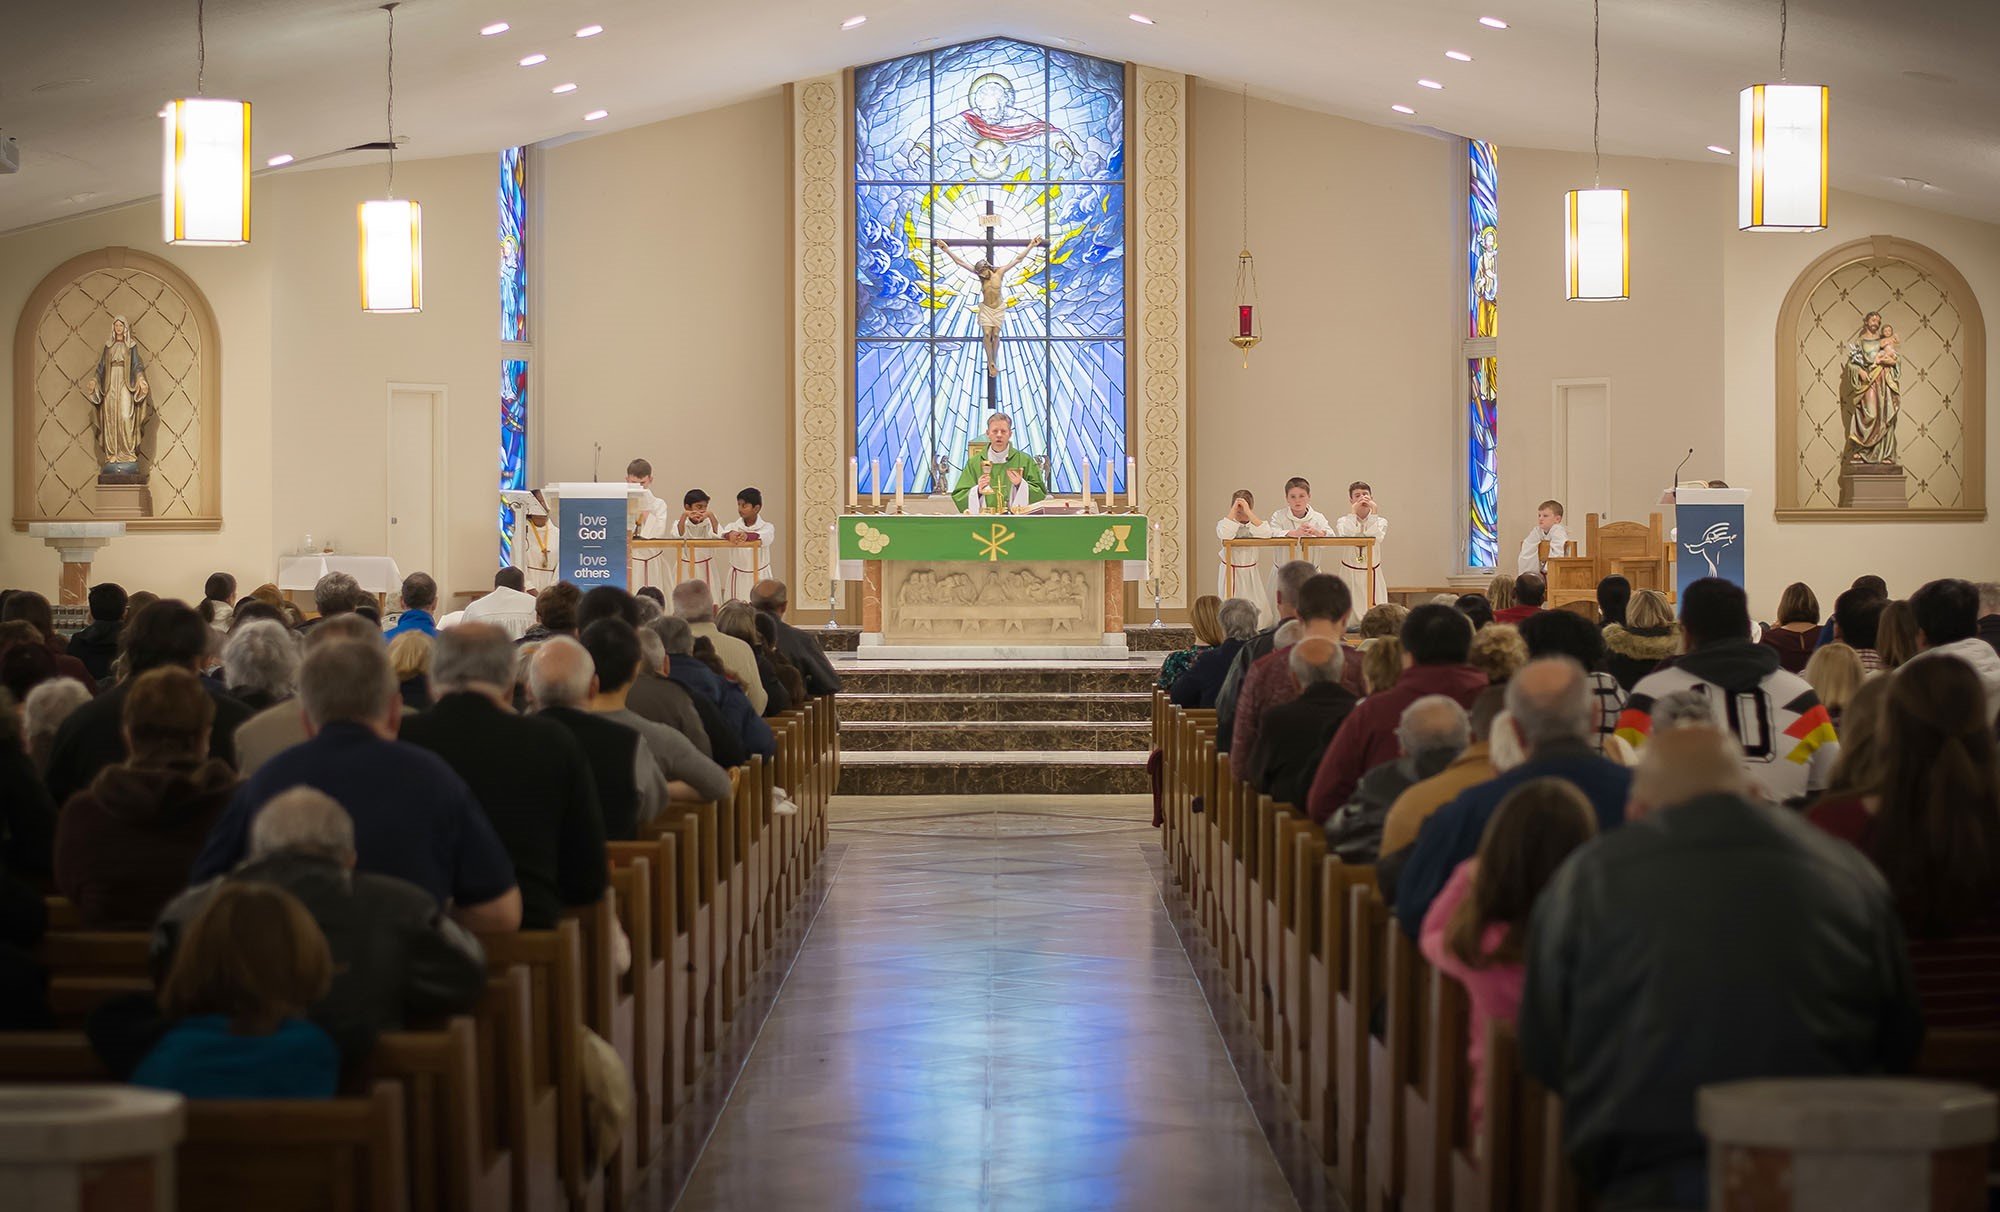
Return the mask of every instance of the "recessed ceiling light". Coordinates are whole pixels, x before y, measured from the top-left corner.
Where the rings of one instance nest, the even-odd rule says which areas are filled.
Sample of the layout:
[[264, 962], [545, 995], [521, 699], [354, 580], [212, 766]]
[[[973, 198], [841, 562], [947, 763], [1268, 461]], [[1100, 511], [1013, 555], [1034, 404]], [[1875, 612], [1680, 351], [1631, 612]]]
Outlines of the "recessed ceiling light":
[[535, 53], [518, 60], [520, 66], [527, 67], [538, 65], [547, 61], [547, 54]]
[[592, 24], [579, 28], [575, 33], [575, 37], [580, 39], [591, 37], [604, 32], [604, 26], [596, 24]]
[[553, 87], [550, 92], [559, 95], [566, 94], [575, 91], [579, 86], [573, 82], [567, 82]]
[[1414, 115], [1416, 112], [1413, 108], [1402, 104], [1395, 104], [1390, 107], [1395, 112], [1406, 115]]
[[281, 154], [269, 158], [267, 161], [267, 167], [277, 167], [294, 162], [295, 157], [290, 154]]
[[483, 27], [479, 31], [482, 36], [492, 36], [507, 32], [512, 28], [505, 22], [497, 22]]
[[1733, 154], [1731, 149], [1717, 145], [1707, 145], [1706, 150], [1719, 155], [1729, 155]]
[[1128, 15], [1130, 20], [1137, 23], [1150, 26], [1156, 24], [1155, 20], [1140, 13], [1132, 13]]
[[1416, 82], [1419, 86], [1435, 90], [1442, 90], [1444, 86], [1439, 82], [1426, 78], [1421, 78]]
[[1483, 16], [1479, 20], [1480, 24], [1496, 30], [1503, 30], [1509, 28], [1509, 23], [1499, 17]]
[[588, 112], [584, 116], [584, 120], [588, 122], [593, 122], [604, 118], [608, 116], [607, 110], [600, 109]]
[[857, 15], [844, 20], [841, 24], [842, 30], [850, 30], [858, 27], [867, 21], [866, 15]]
[[1447, 50], [1444, 55], [1450, 59], [1460, 62], [1469, 62], [1473, 61], [1473, 57], [1469, 54], [1456, 50]]

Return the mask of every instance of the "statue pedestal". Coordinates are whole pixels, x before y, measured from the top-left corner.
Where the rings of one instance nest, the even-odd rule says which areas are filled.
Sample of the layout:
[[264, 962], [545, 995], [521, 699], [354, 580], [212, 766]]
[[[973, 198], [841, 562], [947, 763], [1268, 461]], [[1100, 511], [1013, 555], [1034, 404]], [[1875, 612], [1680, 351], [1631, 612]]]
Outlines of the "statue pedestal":
[[125, 527], [122, 521], [103, 522], [48, 522], [30, 523], [29, 536], [41, 539], [59, 554], [63, 563], [57, 604], [65, 606], [80, 606], [86, 603], [91, 568], [96, 552], [115, 538], [124, 537]]
[[1849, 463], [1842, 466], [1839, 478], [1839, 505], [1843, 508], [1886, 509], [1904, 509], [1908, 507], [1907, 479], [1905, 470], [1898, 463], [1860, 464]]
[[152, 504], [146, 480], [136, 476], [129, 478], [107, 474], [100, 477], [96, 485], [93, 512], [98, 517], [112, 519], [138, 519], [152, 516]]

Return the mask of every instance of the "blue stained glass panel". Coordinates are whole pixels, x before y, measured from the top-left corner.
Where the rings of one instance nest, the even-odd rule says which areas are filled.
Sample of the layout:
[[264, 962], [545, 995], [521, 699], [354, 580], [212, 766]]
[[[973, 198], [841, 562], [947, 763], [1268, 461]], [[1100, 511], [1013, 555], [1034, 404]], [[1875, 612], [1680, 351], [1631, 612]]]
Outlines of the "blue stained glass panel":
[[[856, 71], [856, 441], [862, 492], [872, 489], [871, 464], [879, 463], [886, 491], [894, 458], [903, 456], [911, 490], [946, 490], [993, 406], [1012, 414], [1020, 448], [1049, 460], [1052, 491], [1074, 493], [1082, 487], [1081, 463], [1089, 460], [1098, 492], [1107, 448], [1121, 489], [1125, 451], [1124, 65], [993, 38], [865, 67]], [[979, 341], [977, 279], [929, 244], [942, 237], [969, 263], [988, 255], [980, 243], [990, 202], [996, 240], [1044, 239], [1005, 279], [1002, 368], [990, 399]], [[990, 256], [1003, 265], [1020, 253], [1019, 245], [996, 247]], [[930, 483], [937, 458], [953, 469], [942, 483]]]
[[1490, 569], [1498, 566], [1497, 512], [1497, 357], [1469, 358], [1468, 429], [1468, 566], [1475, 569]]
[[[527, 360], [507, 359], [502, 362], [500, 390], [501, 413], [498, 486], [500, 490], [527, 490], [527, 438], [526, 427], [528, 403]], [[512, 543], [515, 519], [513, 510], [502, 504], [499, 508], [499, 565], [505, 567], [513, 563]]]
[[[1490, 569], [1498, 566], [1497, 511], [1497, 357], [1468, 358], [1467, 423], [1467, 566], [1473, 569]], [[1497, 337], [1498, 304], [1497, 151], [1490, 141], [1468, 141], [1467, 336], [1474, 338]]]
[[524, 342], [528, 341], [527, 318], [527, 273], [525, 265], [525, 231], [527, 224], [525, 178], [525, 147], [503, 149], [499, 156], [498, 225], [501, 341]]
[[1469, 144], [1468, 205], [1468, 335], [1472, 337], [1497, 336], [1498, 283], [1497, 278], [1497, 152], [1491, 142], [1472, 140]]

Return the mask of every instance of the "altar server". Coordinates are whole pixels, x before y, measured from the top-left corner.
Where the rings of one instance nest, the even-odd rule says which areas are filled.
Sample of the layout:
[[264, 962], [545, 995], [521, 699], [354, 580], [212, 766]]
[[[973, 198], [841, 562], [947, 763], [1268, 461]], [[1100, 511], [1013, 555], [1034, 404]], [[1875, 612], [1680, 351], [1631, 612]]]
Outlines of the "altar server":
[[559, 538], [558, 529], [551, 525], [545, 503], [537, 490], [533, 495], [534, 504], [525, 510], [525, 524], [521, 527], [517, 547], [517, 557], [529, 592], [538, 592], [554, 582], [558, 569]]
[[[1274, 616], [1275, 608], [1266, 591], [1262, 569], [1263, 552], [1255, 548], [1232, 550], [1224, 546], [1219, 549], [1217, 596], [1225, 600], [1235, 596], [1257, 604], [1260, 622], [1267, 623]], [[1233, 494], [1229, 509], [1216, 526], [1217, 540], [1271, 538], [1275, 533], [1272, 524], [1258, 518], [1254, 511], [1254, 496], [1248, 489], [1239, 489]]]
[[1292, 537], [1322, 537], [1332, 533], [1332, 529], [1326, 517], [1313, 507], [1310, 482], [1301, 477], [1293, 477], [1285, 483], [1285, 507], [1271, 518], [1270, 524], [1277, 536]]
[[[657, 540], [667, 535], [669, 505], [652, 492], [653, 472], [649, 460], [635, 457], [628, 465], [625, 479], [627, 484], [639, 486], [642, 491], [632, 522], [632, 539]], [[628, 554], [628, 586], [634, 590], [648, 585], [671, 588], [672, 553], [664, 549], [632, 547]]]
[[[1341, 574], [1348, 583], [1353, 602], [1367, 602], [1369, 607], [1387, 604], [1388, 582], [1382, 563], [1382, 547], [1388, 527], [1387, 519], [1377, 509], [1370, 485], [1362, 481], [1355, 481], [1349, 485], [1350, 511], [1341, 515], [1335, 523], [1334, 534], [1344, 538], [1367, 537], [1377, 540], [1373, 550], [1354, 553], [1341, 561]], [[1372, 562], [1374, 572], [1374, 592], [1371, 600], [1368, 592], [1368, 571]]]
[[1517, 563], [1517, 574], [1546, 574], [1546, 569], [1540, 554], [1540, 544], [1547, 541], [1551, 556], [1561, 555], [1571, 538], [1566, 530], [1564, 507], [1561, 502], [1552, 499], [1543, 501], [1538, 507], [1537, 524], [1522, 541]]
[[[711, 498], [703, 489], [691, 488], [684, 494], [682, 511], [670, 524], [669, 533], [672, 538], [710, 540], [722, 538], [721, 522], [710, 510]], [[688, 562], [680, 567], [680, 579], [703, 581], [714, 587], [715, 582], [712, 576], [712, 548], [690, 549]]]
[[775, 542], [775, 526], [761, 517], [762, 499], [760, 489], [747, 486], [736, 495], [738, 519], [728, 524], [722, 537], [736, 543], [747, 544], [754, 540], [761, 545], [737, 547], [729, 552], [728, 580], [724, 600], [748, 601], [753, 587], [760, 581], [771, 578], [772, 554]]

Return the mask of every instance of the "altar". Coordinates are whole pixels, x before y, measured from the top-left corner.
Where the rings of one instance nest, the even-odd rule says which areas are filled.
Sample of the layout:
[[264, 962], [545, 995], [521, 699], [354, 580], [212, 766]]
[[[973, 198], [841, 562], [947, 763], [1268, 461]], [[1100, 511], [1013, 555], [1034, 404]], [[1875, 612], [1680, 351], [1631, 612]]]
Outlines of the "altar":
[[1120, 660], [1128, 655], [1124, 630], [1124, 585], [1148, 577], [1148, 520], [1140, 514], [994, 515], [845, 514], [837, 522], [841, 577], [862, 584], [862, 622], [857, 657], [862, 660], [1011, 658]]

